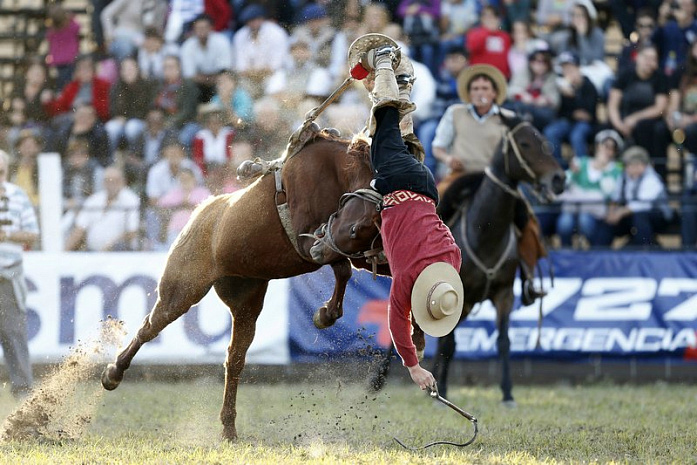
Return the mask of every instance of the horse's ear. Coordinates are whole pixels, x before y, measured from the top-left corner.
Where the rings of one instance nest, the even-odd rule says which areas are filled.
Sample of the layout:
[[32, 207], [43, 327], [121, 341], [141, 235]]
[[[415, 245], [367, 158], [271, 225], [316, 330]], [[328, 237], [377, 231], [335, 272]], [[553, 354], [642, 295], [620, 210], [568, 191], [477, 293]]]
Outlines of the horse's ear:
[[521, 120], [515, 112], [509, 109], [504, 108], [500, 106], [499, 114], [501, 119], [504, 124], [510, 129], [514, 128]]

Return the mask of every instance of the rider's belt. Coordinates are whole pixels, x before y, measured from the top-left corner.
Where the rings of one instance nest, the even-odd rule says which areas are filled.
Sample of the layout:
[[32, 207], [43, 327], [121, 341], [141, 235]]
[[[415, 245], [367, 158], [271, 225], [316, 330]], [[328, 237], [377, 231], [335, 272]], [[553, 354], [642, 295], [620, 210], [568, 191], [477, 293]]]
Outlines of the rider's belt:
[[406, 202], [413, 201], [419, 201], [429, 203], [435, 207], [435, 201], [431, 198], [425, 195], [406, 190], [399, 190], [391, 192], [383, 197], [383, 203], [384, 207], [388, 207], [398, 205]]

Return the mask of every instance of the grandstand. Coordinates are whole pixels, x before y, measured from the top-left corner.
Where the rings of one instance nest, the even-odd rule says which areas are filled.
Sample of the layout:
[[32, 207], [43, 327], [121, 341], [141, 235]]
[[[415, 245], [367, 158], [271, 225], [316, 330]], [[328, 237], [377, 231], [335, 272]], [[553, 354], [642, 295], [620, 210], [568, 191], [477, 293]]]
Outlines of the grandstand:
[[[0, 66], [0, 98], [6, 114], [10, 112], [13, 92], [17, 92], [27, 68], [27, 59], [34, 56], [45, 57], [51, 52], [45, 36], [50, 23], [46, 2], [39, 0], [11, 0], [3, 3], [0, 15]], [[231, 122], [243, 147], [237, 147], [244, 152], [251, 152], [250, 156], [274, 156], [260, 151], [277, 152], [284, 144], [284, 134], [288, 134], [301, 118], [301, 113], [290, 111], [288, 107], [295, 104], [302, 108], [311, 108], [312, 102], [306, 98], [307, 90], [301, 87], [309, 80], [310, 72], [304, 71], [297, 73], [297, 82], [282, 76], [274, 81], [282, 86], [281, 91], [270, 90], [272, 98], [281, 103], [270, 106], [266, 98], [260, 99], [259, 87], [244, 79], [240, 80], [239, 87], [246, 88], [260, 105], [279, 113], [284, 122], [266, 133], [256, 123], [237, 125]], [[79, 25], [80, 53], [97, 53], [98, 63], [97, 74], [115, 80], [114, 61], [108, 61], [105, 46], [95, 34], [93, 26], [100, 23], [94, 8], [101, 3], [69, 0], [62, 3], [63, 7], [73, 15]], [[651, 159], [665, 178], [668, 195], [667, 200], [675, 210], [680, 211], [685, 169], [691, 167], [682, 162], [688, 155], [686, 149], [670, 144], [664, 155], [651, 153]], [[617, 22], [612, 19], [611, 4], [604, 1], [594, 2], [597, 12], [597, 23], [603, 28], [605, 49], [604, 61], [616, 73], [618, 60], [627, 41]], [[354, 132], [360, 129], [360, 121], [365, 112], [365, 101], [349, 92], [340, 109], [329, 109], [324, 122], [339, 126], [345, 131]], [[657, 244], [664, 248], [674, 249], [683, 247], [680, 235], [679, 216], [657, 235]], [[297, 40], [294, 31], [302, 25], [298, 18], [301, 11], [277, 11], [275, 19], [289, 32], [293, 41]], [[140, 226], [141, 239], [134, 248], [152, 250], [156, 226]], [[309, 50], [320, 54], [313, 60], [313, 68], [327, 66], [326, 56], [329, 45], [340, 46], [334, 42], [313, 45]], [[355, 26], [340, 23], [334, 6], [329, 12], [332, 30], [349, 35], [357, 30]], [[242, 9], [236, 8], [231, 14], [232, 20], [221, 30], [229, 37], [234, 37], [235, 31], [243, 26], [239, 20]], [[143, 211], [149, 200], [143, 191], [145, 179], [135, 179], [131, 173], [127, 173], [129, 186], [143, 196]], [[609, 125], [607, 102], [604, 98], [599, 102], [597, 116], [599, 125]], [[110, 150], [114, 161], [123, 164], [119, 150], [113, 150], [119, 143], [111, 141]], [[387, 12], [386, 18], [402, 23], [401, 13], [395, 9]], [[338, 60], [334, 58], [331, 65], [321, 70], [329, 70], [335, 83], [338, 79], [335, 68]], [[562, 155], [568, 160], [574, 156], [571, 146], [564, 142]], [[555, 247], [561, 246], [553, 229], [548, 231], [550, 244]], [[550, 28], [538, 21], [532, 24], [541, 36]], [[580, 235], [574, 242], [575, 247], [589, 247], [588, 241]], [[272, 144], [259, 145], [259, 141], [268, 140], [269, 136], [264, 134], [274, 134], [276, 141]], [[612, 243], [616, 249], [628, 242], [626, 237], [617, 239]], [[148, 215], [144, 210], [141, 215], [144, 221], [155, 216], [163, 216], [161, 211]], [[346, 121], [346, 116], [353, 107], [358, 117], [353, 121]], [[541, 211], [558, 211], [559, 205], [550, 207], [540, 206]], [[442, 61], [431, 70], [437, 79]], [[220, 186], [207, 185], [213, 193], [220, 192]], [[331, 81], [326, 80], [318, 85], [331, 89]], [[3, 144], [9, 152], [15, 152], [6, 139]], [[51, 69], [51, 79], [57, 78], [56, 71]], [[318, 75], [316, 71], [311, 82], [317, 83]], [[538, 13], [534, 6], [529, 13], [533, 16]], [[349, 100], [354, 100], [356, 106], [347, 106]], [[504, 20], [507, 12], [500, 6]], [[336, 2], [350, 5], [354, 2]], [[158, 238], [163, 241], [163, 231]], [[227, 177], [219, 172], [218, 177]], [[56, 147], [45, 147], [47, 151]], [[512, 22], [514, 12], [510, 12]], [[252, 142], [251, 147], [244, 144]]]

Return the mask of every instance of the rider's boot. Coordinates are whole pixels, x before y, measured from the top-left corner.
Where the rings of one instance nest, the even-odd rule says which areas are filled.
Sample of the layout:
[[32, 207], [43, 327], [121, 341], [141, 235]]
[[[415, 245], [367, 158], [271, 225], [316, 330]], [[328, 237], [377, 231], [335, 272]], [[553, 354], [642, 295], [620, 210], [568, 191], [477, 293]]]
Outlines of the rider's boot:
[[399, 50], [391, 46], [387, 45], [370, 50], [364, 55], [361, 61], [363, 65], [367, 69], [374, 70], [375, 74], [374, 87], [371, 96], [373, 103], [370, 120], [368, 126], [368, 135], [372, 136], [375, 131], [375, 121], [374, 114], [380, 108], [387, 106], [392, 106], [398, 109], [401, 117], [415, 110], [415, 106], [408, 98], [404, 100], [400, 98], [400, 92], [395, 75], [395, 68], [399, 60]]
[[[399, 91], [399, 97], [401, 101], [411, 105], [411, 92], [415, 78], [413, 65], [408, 57], [402, 56], [399, 64], [395, 70], [395, 75]], [[425, 158], [425, 152], [423, 146], [420, 141], [414, 133], [413, 122], [411, 111], [403, 115], [400, 124], [400, 131], [403, 139], [411, 152], [417, 160], [423, 162]]]
[[521, 277], [522, 283], [521, 301], [524, 306], [530, 305], [537, 299], [546, 295], [546, 291], [535, 289], [533, 280], [538, 260], [543, 257], [547, 257], [547, 251], [541, 240], [541, 236], [539, 223], [534, 215], [530, 215], [527, 222], [520, 232], [517, 249], [521, 267]]

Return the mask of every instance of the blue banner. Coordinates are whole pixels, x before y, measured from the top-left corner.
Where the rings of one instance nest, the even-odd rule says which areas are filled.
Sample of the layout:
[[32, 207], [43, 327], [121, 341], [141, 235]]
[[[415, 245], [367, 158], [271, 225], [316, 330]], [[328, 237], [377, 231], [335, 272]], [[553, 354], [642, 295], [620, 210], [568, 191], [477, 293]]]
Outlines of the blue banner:
[[[697, 362], [697, 253], [669, 252], [629, 252], [615, 251], [591, 252], [559, 251], [551, 253], [550, 260], [555, 272], [554, 288], [547, 278], [540, 283], [550, 292], [543, 302], [542, 329], [538, 331], [539, 302], [527, 307], [520, 307], [520, 281], [513, 286], [516, 296], [509, 330], [512, 356], [552, 358], [586, 358], [592, 354], [614, 357], [668, 357]], [[344, 315], [333, 327], [317, 331], [312, 322], [312, 314], [331, 296], [335, 277], [328, 266], [317, 272], [292, 279], [289, 294], [290, 343], [292, 360], [311, 361], [340, 356], [359, 356], [389, 345], [390, 339], [387, 323], [387, 302], [391, 280], [383, 277], [373, 280], [369, 272], [355, 271], [347, 289], [344, 305]], [[467, 319], [456, 328], [457, 357], [471, 359], [496, 358], [496, 311], [488, 301], [476, 307]], [[435, 349], [435, 339], [427, 337], [426, 356], [432, 356]]]

